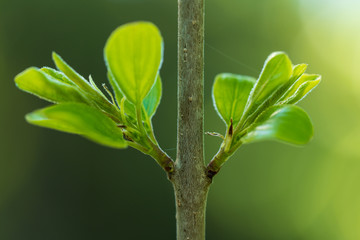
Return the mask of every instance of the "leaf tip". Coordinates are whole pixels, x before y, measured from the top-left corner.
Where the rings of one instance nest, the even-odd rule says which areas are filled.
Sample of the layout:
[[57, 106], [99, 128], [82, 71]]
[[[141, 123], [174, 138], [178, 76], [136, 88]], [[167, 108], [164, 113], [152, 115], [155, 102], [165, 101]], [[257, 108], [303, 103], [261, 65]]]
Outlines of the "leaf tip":
[[36, 67], [29, 67], [21, 72], [15, 76], [14, 80], [15, 84], [19, 89], [24, 90], [23, 84], [29, 82], [30, 79], [28, 77], [29, 73], [40, 70]]
[[285, 53], [287, 52], [281, 51], [274, 51], [276, 52], [272, 52], [268, 57], [268, 59], [271, 59], [275, 57], [287, 57], [289, 56]]
[[265, 65], [272, 60], [278, 61], [282, 62], [286, 64], [288, 68], [292, 70], [292, 64], [290, 59], [286, 52], [282, 51], [276, 51], [272, 53], [268, 56], [268, 57], [265, 62]]
[[54, 51], [52, 51], [52, 57], [53, 61], [58, 69], [61, 71], [62, 66], [65, 64], [66, 64], [62, 57], [57, 53]]
[[317, 73], [317, 78], [313, 81], [321, 82], [322, 78], [322, 75], [318, 74]]
[[33, 124], [36, 122], [43, 120], [47, 119], [46, 118], [44, 114], [43, 114], [39, 111], [35, 111], [30, 113], [29, 113], [25, 115], [25, 119], [28, 123]]
[[51, 55], [52, 53], [52, 59], [55, 61], [60, 58], [62, 58], [54, 51], [52, 51]]

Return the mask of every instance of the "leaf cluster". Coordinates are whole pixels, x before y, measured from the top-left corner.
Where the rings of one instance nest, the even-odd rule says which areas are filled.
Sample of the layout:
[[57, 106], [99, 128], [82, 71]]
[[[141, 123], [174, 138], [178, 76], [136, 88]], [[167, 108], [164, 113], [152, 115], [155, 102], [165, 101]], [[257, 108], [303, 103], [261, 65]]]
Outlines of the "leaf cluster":
[[85, 79], [72, 68], [57, 54], [53, 52], [53, 59], [57, 69], [46, 67], [42, 68], [30, 67], [16, 76], [15, 82], [18, 87], [23, 90], [55, 104], [46, 108], [38, 110], [26, 115], [26, 119], [29, 123], [40, 126], [80, 135], [98, 143], [111, 147], [122, 148], [130, 146], [154, 157], [157, 161], [169, 160], [167, 156], [159, 147], [154, 135], [151, 120], [160, 102], [162, 91], [162, 85], [159, 71], [161, 67], [163, 55], [163, 39], [157, 27], [151, 23], [145, 22], [137, 22], [120, 26], [110, 36], [105, 46], [104, 53], [108, 74], [108, 79], [113, 90], [113, 94], [103, 83], [104, 89], [108, 97], [99, 89], [91, 77]]
[[305, 71], [308, 65], [304, 64], [293, 65], [287, 55], [283, 52], [274, 52], [268, 57], [258, 78], [227, 73], [223, 73], [216, 76], [212, 93], [214, 105], [219, 115], [226, 124], [226, 131], [225, 136], [217, 134], [224, 139], [221, 148], [210, 164], [209, 169], [213, 172], [217, 172], [221, 166], [233, 152], [244, 143], [248, 143], [266, 140], [276, 140], [287, 143], [300, 145], [305, 144], [313, 137], [313, 127], [310, 119], [304, 110], [295, 105], [300, 101], [319, 84], [322, 76], [315, 74], [306, 74]]
[[[102, 145], [117, 148], [133, 147], [151, 156], [168, 172], [173, 172], [173, 161], [159, 147], [154, 134], [151, 120], [160, 102], [162, 91], [162, 85], [159, 71], [163, 60], [163, 39], [157, 27], [150, 22], [136, 22], [120, 26], [111, 34], [105, 45], [104, 55], [108, 73], [107, 77], [112, 88], [112, 92], [103, 84], [105, 92], [101, 91], [90, 76], [86, 79], [69, 66], [58, 54], [52, 53], [56, 69], [48, 67], [39, 68], [31, 67], [18, 74], [15, 79], [16, 84], [20, 89], [35, 95], [54, 104], [26, 115], [26, 120], [32, 124], [83, 136]], [[226, 132], [223, 137], [220, 133], [210, 133], [223, 139], [220, 149], [207, 168], [209, 176], [216, 174], [222, 165], [242, 144], [265, 140], [277, 140], [293, 144], [305, 144], [313, 137], [312, 123], [305, 111], [295, 105], [317, 86], [321, 77], [315, 74], [305, 74], [306, 64], [293, 65], [287, 55], [282, 52], [275, 52], [268, 57], [258, 78], [228, 73], [223, 73], [216, 76], [212, 94], [215, 108], [226, 125]]]

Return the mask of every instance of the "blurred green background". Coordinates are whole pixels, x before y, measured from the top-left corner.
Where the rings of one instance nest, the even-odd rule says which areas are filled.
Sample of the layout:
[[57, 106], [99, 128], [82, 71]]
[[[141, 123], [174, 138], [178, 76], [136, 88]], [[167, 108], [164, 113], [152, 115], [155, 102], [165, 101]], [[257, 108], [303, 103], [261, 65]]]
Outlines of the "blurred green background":
[[[49, 104], [16, 89], [13, 80], [15, 75], [29, 66], [52, 66], [51, 51], [55, 50], [79, 72], [85, 76], [91, 74], [98, 84], [106, 82], [106, 71], [103, 59], [103, 47], [108, 36], [117, 26], [130, 21], [145, 20], [154, 22], [161, 29], [165, 43], [165, 55], [162, 69], [163, 89], [162, 102], [153, 120], [159, 143], [171, 155], [175, 157], [176, 133], [177, 0], [0, 0], [0, 240], [151, 239], [175, 239], [175, 212], [172, 188], [165, 175], [152, 159], [132, 149], [116, 150], [99, 146], [80, 137], [32, 126], [25, 122], [24, 114]], [[314, 141], [302, 148], [271, 142], [244, 145], [225, 166], [216, 178], [209, 195], [207, 221], [207, 240], [263, 239], [330, 240], [360, 240], [360, 232], [360, 5], [359, 0], [206, 0], [206, 9], [205, 130], [224, 132], [224, 125], [214, 111], [210, 93], [214, 76], [222, 71], [257, 76], [269, 52], [280, 50], [286, 51], [294, 63], [309, 63], [308, 72], [322, 74], [324, 81], [300, 104], [311, 116], [315, 129]], [[206, 151], [207, 161], [218, 150], [219, 140], [206, 135]]]

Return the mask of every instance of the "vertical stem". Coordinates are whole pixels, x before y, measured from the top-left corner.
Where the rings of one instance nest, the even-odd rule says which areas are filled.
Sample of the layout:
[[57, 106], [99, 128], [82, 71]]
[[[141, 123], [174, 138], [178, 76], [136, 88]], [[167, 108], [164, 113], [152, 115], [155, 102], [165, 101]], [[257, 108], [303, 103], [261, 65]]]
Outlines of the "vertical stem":
[[211, 179], [207, 177], [204, 163], [203, 122], [203, 100], [204, 66], [204, 0], [178, 0], [178, 128], [177, 151], [177, 159], [175, 163], [175, 169], [170, 179], [173, 183], [174, 187], [176, 200], [177, 236], [178, 240], [205, 240], [205, 215], [207, 195]]

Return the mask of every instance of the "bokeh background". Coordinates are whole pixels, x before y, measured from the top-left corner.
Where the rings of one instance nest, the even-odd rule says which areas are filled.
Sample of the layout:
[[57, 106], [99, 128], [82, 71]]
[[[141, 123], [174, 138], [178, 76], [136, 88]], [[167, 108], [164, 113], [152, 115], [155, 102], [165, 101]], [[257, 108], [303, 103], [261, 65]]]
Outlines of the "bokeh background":
[[[0, 0], [0, 240], [158, 239], [175, 239], [175, 212], [172, 188], [165, 175], [152, 159], [132, 149], [116, 150], [99, 146], [80, 137], [28, 125], [24, 119], [24, 114], [49, 104], [18, 90], [13, 81], [15, 75], [30, 66], [52, 66], [51, 53], [54, 49], [79, 72], [85, 76], [91, 74], [98, 84], [106, 82], [106, 71], [103, 60], [103, 47], [108, 36], [117, 26], [130, 21], [143, 20], [153, 21], [161, 30], [165, 41], [165, 56], [161, 73], [163, 80], [163, 98], [153, 122], [159, 142], [170, 155], [175, 156], [176, 134], [176, 76], [177, 4], [175, 0]], [[211, 86], [215, 75], [221, 71], [258, 76], [264, 61], [269, 53], [278, 50], [286, 51], [294, 63], [309, 63], [309, 73], [320, 73], [323, 77], [321, 84], [300, 104], [311, 116], [315, 129], [314, 140], [305, 147], [295, 147], [274, 142], [257, 143], [243, 146], [225, 166], [216, 178], [209, 195], [207, 221], [207, 240], [265, 239], [288, 240], [360, 240], [360, 2], [356, 0], [220, 0], [206, 0], [206, 9], [205, 130], [224, 132], [224, 125], [213, 109], [211, 97]], [[217, 150], [220, 140], [206, 135], [206, 153], [207, 161]]]

